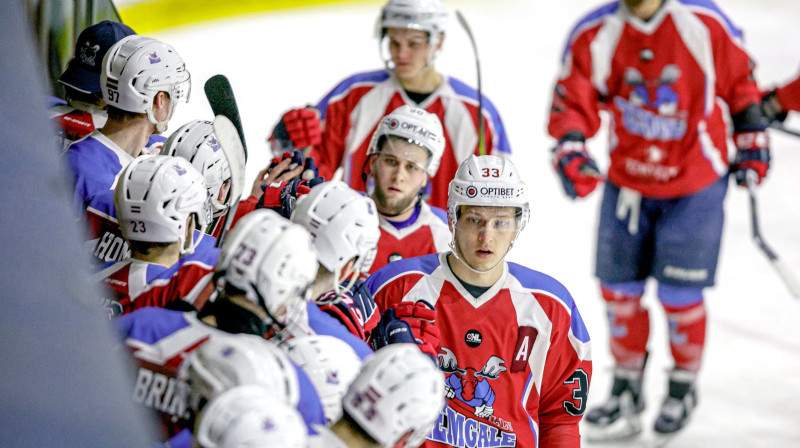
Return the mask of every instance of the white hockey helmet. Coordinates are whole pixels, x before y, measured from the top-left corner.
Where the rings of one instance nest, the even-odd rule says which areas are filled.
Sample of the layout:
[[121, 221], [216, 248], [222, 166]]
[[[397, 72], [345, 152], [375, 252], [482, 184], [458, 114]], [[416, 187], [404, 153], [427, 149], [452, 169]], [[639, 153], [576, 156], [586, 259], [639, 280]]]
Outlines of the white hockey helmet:
[[329, 425], [338, 421], [342, 414], [342, 398], [360, 369], [361, 361], [352, 347], [342, 340], [332, 336], [320, 335], [312, 335], [289, 339], [279, 345], [287, 354], [308, 376], [315, 388], [322, 402], [326, 419]]
[[305, 306], [311, 286], [317, 275], [317, 261], [311, 235], [301, 226], [291, 222], [270, 209], [258, 209], [246, 215], [238, 221], [222, 246], [216, 270], [226, 284], [231, 285], [245, 292], [246, 297], [266, 310], [274, 324], [282, 327], [306, 310]]
[[[119, 223], [123, 237], [129, 240], [157, 243], [180, 242], [180, 253], [191, 253], [200, 241], [211, 216], [210, 204], [202, 176], [188, 161], [182, 158], [159, 155], [135, 158], [119, 176], [114, 196]], [[194, 214], [196, 227], [200, 235], [189, 247], [185, 248], [187, 218]]]
[[514, 207], [520, 209], [520, 230], [527, 224], [530, 214], [530, 209], [526, 184], [522, 180], [517, 169], [509, 158], [489, 155], [479, 156], [472, 155], [462, 162], [449, 186], [447, 208], [448, 220], [455, 229], [458, 216], [459, 206], [508, 207]]
[[300, 394], [297, 373], [288, 356], [273, 343], [259, 336], [246, 334], [227, 334], [219, 332], [212, 335], [208, 340], [193, 351], [180, 367], [179, 378], [189, 386], [188, 408], [197, 414], [205, 404], [229, 389], [243, 385], [258, 385], [268, 390], [273, 397], [272, 401], [294, 406], [298, 403]]
[[211, 401], [203, 411], [195, 426], [193, 446], [204, 448], [282, 447], [283, 448], [306, 448], [308, 438], [306, 425], [298, 411], [289, 405], [277, 401], [275, 395], [265, 388], [255, 385], [237, 386], [225, 392]]
[[183, 60], [172, 46], [149, 37], [138, 35], [131, 35], [120, 40], [111, 47], [104, 57], [100, 81], [104, 99], [108, 105], [129, 112], [147, 114], [149, 121], [158, 127], [159, 132], [163, 132], [172, 113], [162, 122], [157, 121], [153, 114], [152, 107], [155, 95], [161, 91], [168, 93], [172, 103], [172, 111], [178, 102], [188, 102], [191, 89], [190, 75]]
[[380, 151], [379, 147], [382, 143], [382, 139], [391, 136], [399, 137], [424, 148], [428, 151], [429, 157], [426, 172], [431, 177], [435, 176], [440, 164], [445, 147], [445, 142], [443, 128], [438, 116], [423, 109], [406, 105], [402, 105], [381, 119], [377, 128], [371, 139], [368, 149], [368, 155], [376, 154]]
[[393, 344], [381, 348], [364, 361], [360, 372], [350, 386], [343, 400], [344, 411], [369, 435], [383, 447], [392, 447], [397, 446], [411, 448], [419, 446], [432, 427], [445, 404], [444, 393], [444, 376], [434, 363], [413, 344]]
[[204, 177], [205, 184], [208, 190], [214, 212], [214, 217], [219, 217], [226, 211], [230, 200], [230, 190], [227, 198], [223, 198], [223, 204], [219, 202], [219, 194], [224, 182], [231, 178], [231, 171], [228, 161], [214, 132], [213, 123], [209, 121], [199, 120], [194, 120], [178, 128], [165, 142], [161, 151], [162, 155], [178, 156], [187, 159]]
[[291, 219], [306, 228], [313, 237], [319, 263], [331, 272], [339, 272], [349, 260], [358, 257], [354, 267], [355, 272], [366, 272], [374, 260], [377, 250], [377, 243], [380, 237], [379, 220], [375, 204], [372, 199], [352, 189], [342, 181], [329, 181], [314, 186], [308, 194], [299, 198]]
[[382, 38], [385, 34], [387, 28], [405, 28], [426, 31], [429, 35], [429, 41], [432, 47], [436, 47], [444, 33], [448, 16], [448, 11], [442, 0], [389, 0], [382, 9], [376, 29], [377, 37]]

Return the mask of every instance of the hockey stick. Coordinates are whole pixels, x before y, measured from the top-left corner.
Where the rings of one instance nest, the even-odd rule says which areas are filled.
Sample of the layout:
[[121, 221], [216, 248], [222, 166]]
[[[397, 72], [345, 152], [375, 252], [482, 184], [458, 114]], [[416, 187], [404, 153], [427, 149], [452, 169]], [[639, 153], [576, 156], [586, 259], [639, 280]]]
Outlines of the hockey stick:
[[772, 122], [769, 127], [776, 130], [789, 135], [796, 137], [800, 137], [800, 131], [793, 130], [788, 128], [783, 125], [783, 123], [777, 122]]
[[755, 189], [757, 182], [757, 174], [751, 170], [749, 170], [746, 177], [747, 183], [747, 188], [750, 199], [750, 208], [753, 238], [756, 244], [769, 260], [772, 266], [778, 274], [783, 282], [795, 298], [800, 298], [800, 284], [797, 279], [778, 256], [765, 242], [761, 234], [758, 221], [757, 204]]
[[246, 161], [248, 153], [240, 116], [239, 111], [231, 85], [228, 79], [224, 75], [218, 74], [208, 79], [204, 86], [204, 91], [215, 116], [222, 115], [229, 119], [235, 127], [240, 139]]
[[456, 10], [456, 16], [460, 24], [467, 34], [473, 49], [474, 56], [476, 64], [477, 78], [478, 113], [479, 143], [479, 155], [486, 155], [485, 140], [485, 133], [483, 115], [482, 85], [480, 63], [476, 43], [471, 29], [462, 13], [458, 10]]
[[231, 183], [230, 192], [231, 202], [225, 215], [222, 229], [217, 240], [216, 247], [220, 247], [226, 236], [231, 226], [244, 188], [245, 166], [245, 151], [237, 130], [233, 123], [226, 117], [222, 115], [216, 115], [213, 125], [215, 134], [227, 159], [231, 172]]

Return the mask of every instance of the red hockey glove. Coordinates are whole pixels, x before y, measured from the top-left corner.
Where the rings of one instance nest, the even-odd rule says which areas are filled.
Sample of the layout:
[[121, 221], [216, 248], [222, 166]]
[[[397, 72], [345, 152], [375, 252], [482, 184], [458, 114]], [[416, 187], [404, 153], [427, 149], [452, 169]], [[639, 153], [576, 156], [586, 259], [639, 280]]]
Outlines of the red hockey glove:
[[319, 145], [322, 140], [322, 129], [318, 111], [313, 108], [303, 108], [301, 109], [293, 109], [285, 113], [282, 118], [289, 136], [291, 140], [296, 148], [302, 148]]
[[572, 199], [585, 197], [592, 192], [603, 179], [595, 162], [586, 150], [584, 142], [579, 140], [562, 139], [553, 151], [553, 164], [559, 176], [566, 194]]
[[747, 186], [747, 173], [750, 169], [758, 175], [757, 184], [760, 184], [762, 180], [766, 177], [770, 163], [769, 136], [765, 130], [736, 132], [733, 137], [737, 148], [737, 152], [734, 160], [731, 166], [731, 173], [734, 174], [737, 184], [741, 186]]
[[423, 300], [415, 302], [403, 302], [393, 307], [396, 317], [408, 323], [414, 338], [422, 351], [436, 358], [440, 341], [440, 333], [435, 324], [436, 314], [435, 308], [430, 304]]

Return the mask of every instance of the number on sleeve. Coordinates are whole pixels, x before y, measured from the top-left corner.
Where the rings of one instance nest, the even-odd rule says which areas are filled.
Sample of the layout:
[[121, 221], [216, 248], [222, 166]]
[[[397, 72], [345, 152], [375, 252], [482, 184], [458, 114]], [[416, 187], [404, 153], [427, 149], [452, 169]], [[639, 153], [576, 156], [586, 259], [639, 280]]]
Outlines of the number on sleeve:
[[564, 385], [574, 384], [572, 393], [572, 397], [576, 402], [565, 400], [563, 403], [564, 408], [567, 413], [574, 416], [582, 416], [586, 408], [586, 404], [589, 388], [589, 382], [587, 373], [582, 369], [577, 369], [568, 379], [564, 381]]

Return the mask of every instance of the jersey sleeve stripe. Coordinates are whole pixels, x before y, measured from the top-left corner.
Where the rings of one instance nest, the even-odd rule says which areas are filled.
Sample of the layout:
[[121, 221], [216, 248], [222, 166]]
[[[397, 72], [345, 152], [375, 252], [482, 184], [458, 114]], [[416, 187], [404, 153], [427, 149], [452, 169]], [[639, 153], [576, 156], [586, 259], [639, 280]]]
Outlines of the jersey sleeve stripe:
[[377, 271], [370, 276], [365, 283], [370, 292], [375, 295], [386, 285], [400, 276], [415, 273], [429, 275], [439, 267], [438, 253], [423, 256], [405, 259], [396, 261], [388, 264]]
[[562, 63], [565, 61], [570, 49], [572, 43], [584, 30], [592, 27], [609, 15], [615, 14], [619, 7], [619, 2], [615, 0], [596, 9], [585, 16], [576, 24], [570, 32], [566, 43], [563, 50], [561, 59]]
[[706, 14], [712, 16], [722, 24], [724, 28], [740, 45], [743, 39], [743, 33], [717, 5], [712, 0], [677, 0], [681, 3], [696, 12]]
[[320, 101], [317, 105], [321, 116], [321, 120], [325, 121], [328, 105], [342, 95], [346, 95], [349, 90], [359, 85], [366, 84], [376, 84], [384, 81], [389, 78], [389, 73], [384, 70], [378, 70], [372, 72], [360, 73], [347, 78], [339, 84], [324, 97]]

